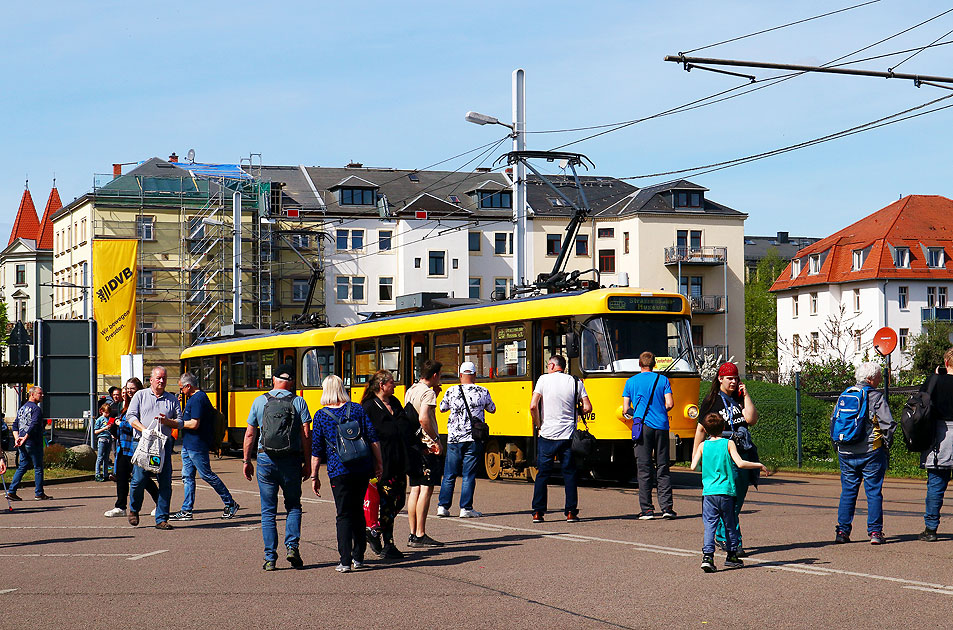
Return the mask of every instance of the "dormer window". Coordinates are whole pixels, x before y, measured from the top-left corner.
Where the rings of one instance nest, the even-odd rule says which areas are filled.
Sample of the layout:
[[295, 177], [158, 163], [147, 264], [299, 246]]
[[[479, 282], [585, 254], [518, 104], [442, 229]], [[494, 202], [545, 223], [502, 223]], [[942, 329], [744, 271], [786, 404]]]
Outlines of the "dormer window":
[[377, 198], [376, 189], [371, 188], [343, 187], [340, 190], [340, 205], [368, 205], [372, 206], [376, 204]]
[[858, 271], [862, 269], [865, 259], [865, 250], [853, 250], [852, 254], [853, 254], [852, 258], [853, 262], [852, 267], [852, 271]]
[[479, 192], [480, 208], [512, 208], [512, 191], [497, 191], [495, 192]]
[[801, 259], [793, 259], [791, 266], [791, 276], [794, 280], [801, 272]]
[[675, 208], [680, 208], [684, 207], [689, 208], [701, 208], [703, 201], [703, 194], [700, 192], [694, 192], [680, 191], [674, 193]]
[[939, 247], [929, 247], [927, 250], [927, 266], [930, 268], [943, 268], [945, 265], [945, 260], [943, 248]]
[[814, 254], [809, 257], [809, 275], [816, 275], [820, 273], [821, 263], [820, 254]]
[[894, 263], [896, 268], [910, 268], [910, 249], [907, 247], [898, 247], [894, 249], [893, 257]]

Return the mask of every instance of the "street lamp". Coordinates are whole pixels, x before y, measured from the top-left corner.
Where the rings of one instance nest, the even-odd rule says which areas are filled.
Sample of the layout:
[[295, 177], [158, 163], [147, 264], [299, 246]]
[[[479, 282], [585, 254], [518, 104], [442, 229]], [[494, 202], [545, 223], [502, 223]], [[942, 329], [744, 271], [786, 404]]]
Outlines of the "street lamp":
[[497, 124], [508, 128], [514, 131], [514, 126], [500, 121], [500, 120], [495, 117], [472, 111], [468, 111], [465, 116], [465, 121], [480, 125]]

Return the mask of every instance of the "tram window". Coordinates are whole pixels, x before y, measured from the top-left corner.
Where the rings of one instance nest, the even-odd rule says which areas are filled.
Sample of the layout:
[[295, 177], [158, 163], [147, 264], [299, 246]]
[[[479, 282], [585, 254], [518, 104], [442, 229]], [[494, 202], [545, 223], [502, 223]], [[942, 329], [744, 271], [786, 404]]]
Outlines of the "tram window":
[[360, 385], [368, 382], [373, 375], [377, 370], [376, 344], [374, 340], [365, 340], [354, 342], [355, 367], [354, 374], [355, 384]]
[[300, 382], [303, 387], [321, 387], [324, 378], [333, 373], [334, 365], [333, 354], [333, 350], [326, 348], [312, 348], [304, 353], [302, 360], [302, 371]]
[[395, 381], [399, 383], [401, 380], [401, 376], [399, 368], [400, 350], [400, 338], [395, 336], [391, 337], [381, 338], [379, 343], [380, 347], [380, 359], [379, 363], [380, 369], [384, 369], [388, 370], [393, 374]]
[[496, 377], [514, 377], [525, 376], [527, 372], [527, 362], [525, 332], [525, 325], [520, 325], [501, 326], [496, 329]]
[[477, 372], [477, 376], [485, 378], [492, 376], [492, 353], [491, 330], [488, 328], [477, 328], [475, 329], [469, 329], [464, 331], [464, 361], [472, 361], [476, 366]]
[[245, 355], [245, 380], [243, 384], [244, 388], [249, 389], [257, 389], [261, 377], [260, 352], [247, 352]]
[[457, 379], [457, 372], [460, 362], [460, 335], [459, 331], [436, 333], [434, 336], [434, 359], [442, 364], [442, 371], [443, 379], [453, 381]]
[[230, 381], [232, 391], [233, 390], [243, 389], [245, 384], [245, 357], [243, 353], [237, 353], [230, 356], [230, 370], [231, 376]]
[[202, 360], [202, 364], [197, 374], [202, 389], [208, 391], [213, 391], [217, 390], [217, 361], [215, 357], [206, 357]]
[[277, 351], [262, 351], [260, 354], [261, 358], [257, 380], [256, 389], [270, 390], [272, 386], [272, 379], [273, 373], [276, 363]]
[[417, 381], [420, 376], [420, 366], [428, 358], [427, 341], [426, 337], [420, 338], [416, 334], [411, 341], [411, 345], [413, 361], [413, 367], [412, 380]]
[[581, 338], [581, 357], [582, 369], [587, 372], [598, 371], [605, 371], [609, 369], [609, 354], [603, 325], [601, 319], [589, 321], [583, 328]]

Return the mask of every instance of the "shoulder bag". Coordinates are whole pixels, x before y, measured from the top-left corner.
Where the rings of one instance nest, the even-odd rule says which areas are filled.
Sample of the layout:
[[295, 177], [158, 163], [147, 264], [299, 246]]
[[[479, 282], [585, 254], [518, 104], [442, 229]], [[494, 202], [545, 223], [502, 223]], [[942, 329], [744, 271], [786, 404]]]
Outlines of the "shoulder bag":
[[351, 403], [346, 403], [345, 417], [341, 419], [322, 408], [321, 412], [327, 413], [335, 420], [336, 432], [336, 440], [333, 444], [328, 440], [329, 445], [335, 450], [341, 462], [346, 465], [351, 465], [361, 463], [370, 458], [371, 454], [370, 448], [364, 438], [359, 420], [350, 420]]
[[646, 403], [645, 410], [641, 418], [636, 418], [633, 416], [632, 432], [633, 440], [637, 440], [641, 439], [645, 418], [647, 417], [648, 411], [653, 399], [655, 390], [661, 375], [657, 374]]
[[474, 441], [483, 444], [489, 439], [489, 429], [488, 425], [485, 421], [473, 416], [470, 410], [464, 389], [463, 384], [459, 384], [459, 390], [460, 394], [463, 399], [464, 405], [471, 429], [471, 436]]
[[589, 430], [585, 417], [578, 414], [578, 408], [579, 402], [578, 397], [579, 379], [573, 375], [574, 383], [574, 398], [573, 413], [583, 421], [584, 429], [575, 428], [572, 436], [571, 449], [574, 455], [583, 459], [590, 457], [595, 449], [596, 445], [596, 439]]
[[158, 430], [146, 429], [141, 436], [131, 460], [132, 464], [140, 467], [148, 472], [155, 473], [159, 473], [164, 465], [165, 455], [165, 445], [168, 438]]

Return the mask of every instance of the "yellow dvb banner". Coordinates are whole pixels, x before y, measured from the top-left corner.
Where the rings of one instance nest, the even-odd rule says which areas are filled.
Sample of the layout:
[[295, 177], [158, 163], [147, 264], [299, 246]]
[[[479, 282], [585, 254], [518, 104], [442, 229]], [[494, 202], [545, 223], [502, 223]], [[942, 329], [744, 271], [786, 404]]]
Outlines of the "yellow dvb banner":
[[120, 356], [134, 353], [136, 336], [135, 307], [137, 275], [137, 254], [138, 240], [133, 239], [93, 240], [93, 269], [94, 315], [98, 325], [97, 364], [97, 373], [107, 375], [117, 375], [121, 373]]

